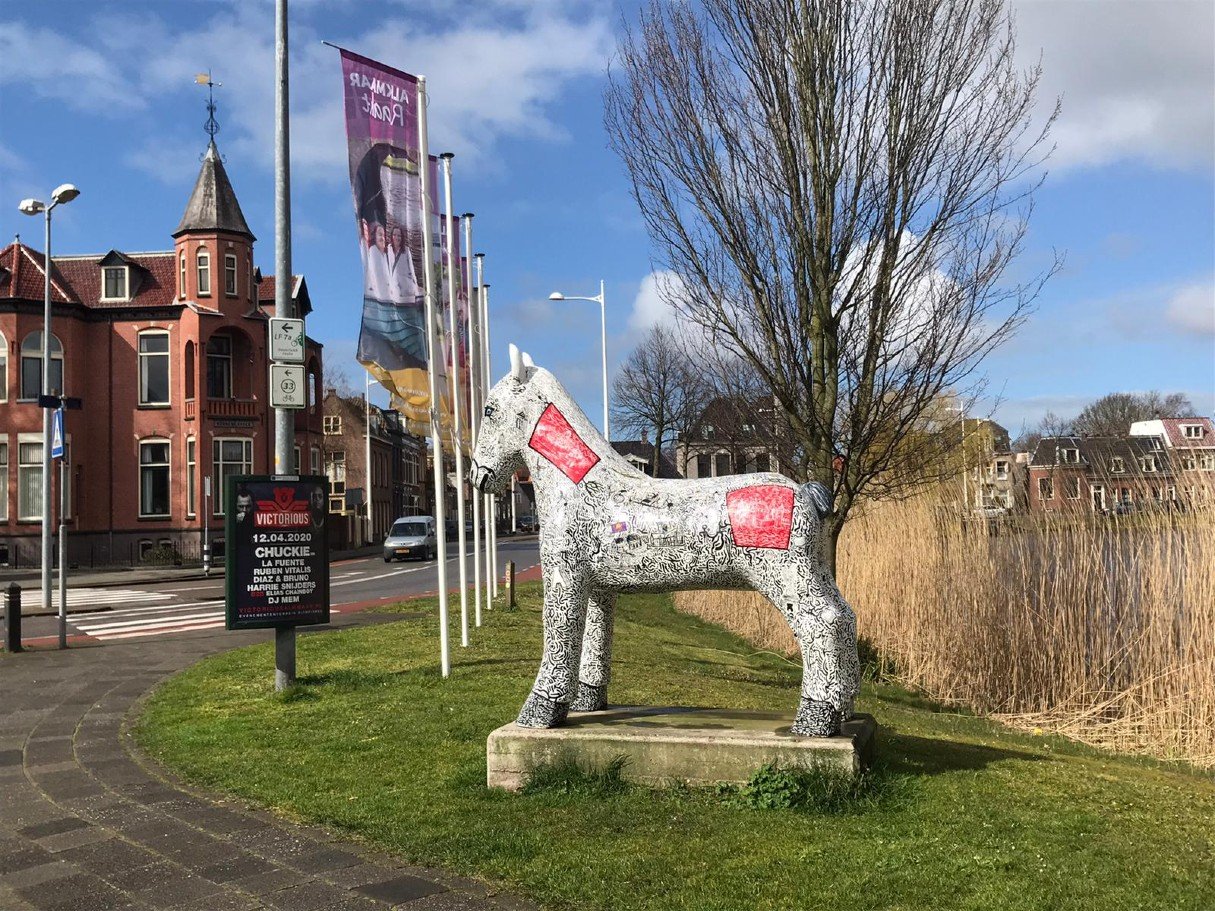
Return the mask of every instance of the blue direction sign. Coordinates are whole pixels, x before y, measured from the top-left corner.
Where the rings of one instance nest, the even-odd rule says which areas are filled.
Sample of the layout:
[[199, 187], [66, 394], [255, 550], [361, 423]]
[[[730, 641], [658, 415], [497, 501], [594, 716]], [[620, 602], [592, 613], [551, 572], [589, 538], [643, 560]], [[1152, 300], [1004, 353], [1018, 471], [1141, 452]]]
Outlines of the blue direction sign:
[[63, 458], [65, 453], [64, 448], [64, 413], [62, 409], [56, 409], [52, 414], [52, 431], [51, 454], [51, 458]]

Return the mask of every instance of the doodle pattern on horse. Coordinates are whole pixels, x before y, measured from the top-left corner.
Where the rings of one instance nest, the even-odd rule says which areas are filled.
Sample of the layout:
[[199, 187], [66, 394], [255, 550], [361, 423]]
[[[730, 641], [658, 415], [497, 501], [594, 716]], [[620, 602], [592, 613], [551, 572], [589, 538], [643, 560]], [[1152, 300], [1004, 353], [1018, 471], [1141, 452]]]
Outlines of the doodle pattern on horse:
[[510, 346], [512, 371], [490, 390], [473, 457], [473, 481], [481, 491], [505, 490], [514, 471], [527, 467], [536, 492], [544, 589], [542, 661], [535, 684], [517, 719], [520, 726], [553, 727], [563, 724], [569, 711], [599, 711], [607, 706], [614, 608], [617, 594], [712, 588], [752, 589], [767, 597], [785, 617], [799, 644], [803, 659], [801, 697], [792, 733], [805, 736], [834, 736], [851, 713], [859, 682], [854, 616], [822, 558], [821, 521], [831, 508], [829, 491], [817, 482], [799, 486], [775, 472], [689, 480], [659, 480], [644, 475], [614, 451], [553, 375]]

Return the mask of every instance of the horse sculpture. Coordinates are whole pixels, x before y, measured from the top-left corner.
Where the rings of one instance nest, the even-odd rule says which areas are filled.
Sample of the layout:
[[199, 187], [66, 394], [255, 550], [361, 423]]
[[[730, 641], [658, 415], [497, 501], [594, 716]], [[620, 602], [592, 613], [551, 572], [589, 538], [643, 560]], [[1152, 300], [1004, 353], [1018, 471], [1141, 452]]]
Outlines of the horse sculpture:
[[473, 483], [483, 492], [504, 490], [516, 469], [528, 468], [536, 493], [544, 590], [542, 660], [535, 684], [516, 721], [529, 728], [562, 726], [569, 711], [598, 711], [607, 707], [614, 606], [617, 594], [711, 588], [752, 589], [767, 597], [785, 617], [797, 639], [804, 660], [801, 699], [791, 733], [803, 736], [834, 736], [851, 713], [859, 682], [854, 616], [821, 556], [821, 520], [830, 510], [830, 492], [818, 483], [799, 486], [774, 472], [692, 480], [656, 480], [641, 473], [612, 449], [552, 374], [510, 346], [511, 372], [490, 390], [473, 457]]

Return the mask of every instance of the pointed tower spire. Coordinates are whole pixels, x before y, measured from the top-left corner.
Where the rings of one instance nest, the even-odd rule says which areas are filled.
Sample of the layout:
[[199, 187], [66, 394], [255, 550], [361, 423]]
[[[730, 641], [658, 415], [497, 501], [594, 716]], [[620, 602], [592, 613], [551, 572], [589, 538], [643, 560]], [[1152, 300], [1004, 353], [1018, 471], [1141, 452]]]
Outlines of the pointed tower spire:
[[246, 236], [251, 240], [255, 239], [248, 227], [216, 146], [213, 137], [208, 145], [197, 180], [179, 226], [171, 235], [175, 238], [190, 231], [222, 231]]

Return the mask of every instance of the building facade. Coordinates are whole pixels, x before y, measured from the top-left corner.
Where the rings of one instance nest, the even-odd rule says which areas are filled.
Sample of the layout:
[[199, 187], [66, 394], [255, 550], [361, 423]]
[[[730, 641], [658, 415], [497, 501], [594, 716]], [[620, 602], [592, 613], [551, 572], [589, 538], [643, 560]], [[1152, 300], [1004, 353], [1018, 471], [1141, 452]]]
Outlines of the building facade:
[[[210, 143], [170, 250], [51, 257], [52, 328], [50, 338], [51, 392], [83, 399], [82, 410], [67, 412], [65, 472], [69, 561], [84, 566], [196, 557], [205, 536], [222, 554], [225, 479], [234, 474], [273, 473], [274, 422], [268, 399], [267, 319], [274, 314], [274, 278], [262, 279], [254, 264], [254, 241], [214, 143]], [[17, 240], [0, 252], [0, 563], [31, 565], [39, 561], [42, 478], [42, 411], [40, 406], [45, 255]], [[308, 409], [295, 413], [297, 453], [320, 451], [322, 356], [320, 344], [307, 340]], [[296, 276], [291, 291], [303, 314], [312, 309], [304, 280]], [[58, 524], [59, 483], [56, 465], [52, 522]]]
[[782, 447], [774, 400], [770, 395], [756, 398], [722, 397], [712, 400], [676, 446], [675, 469], [688, 478], [702, 478], [760, 472], [782, 472], [780, 453]]
[[1032, 511], [1043, 512], [1088, 511], [1102, 513], [1158, 508], [1176, 508], [1180, 506], [1174, 470], [1161, 438], [1153, 436], [1119, 437], [1066, 437], [1044, 437], [1036, 447], [1029, 466], [1029, 503]]

